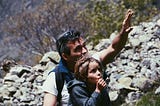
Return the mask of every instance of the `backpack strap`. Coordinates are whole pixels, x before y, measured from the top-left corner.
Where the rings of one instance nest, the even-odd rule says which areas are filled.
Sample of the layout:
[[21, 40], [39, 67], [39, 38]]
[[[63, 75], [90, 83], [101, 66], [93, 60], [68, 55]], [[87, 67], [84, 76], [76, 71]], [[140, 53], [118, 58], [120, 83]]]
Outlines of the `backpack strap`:
[[56, 84], [58, 92], [57, 98], [58, 104], [60, 106], [61, 102], [62, 95], [61, 94], [64, 84], [64, 74], [61, 72], [58, 71], [55, 73], [56, 77]]
[[57, 106], [60, 106], [61, 102], [62, 95], [61, 94], [64, 84], [64, 74], [61, 72], [60, 71], [57, 65], [54, 70], [50, 71], [49, 74], [52, 72], [55, 72], [55, 76], [57, 89], [58, 90], [57, 101], [58, 102]]

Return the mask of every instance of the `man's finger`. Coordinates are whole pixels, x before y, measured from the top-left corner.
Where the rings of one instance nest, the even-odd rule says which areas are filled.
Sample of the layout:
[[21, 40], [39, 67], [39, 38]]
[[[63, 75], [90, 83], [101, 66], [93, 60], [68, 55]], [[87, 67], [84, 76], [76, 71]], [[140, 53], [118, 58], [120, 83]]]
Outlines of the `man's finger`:
[[128, 33], [134, 28], [130, 27], [125, 31]]
[[130, 25], [130, 21], [132, 16], [134, 12], [130, 9], [127, 11], [127, 13], [123, 22], [123, 25], [128, 24]]

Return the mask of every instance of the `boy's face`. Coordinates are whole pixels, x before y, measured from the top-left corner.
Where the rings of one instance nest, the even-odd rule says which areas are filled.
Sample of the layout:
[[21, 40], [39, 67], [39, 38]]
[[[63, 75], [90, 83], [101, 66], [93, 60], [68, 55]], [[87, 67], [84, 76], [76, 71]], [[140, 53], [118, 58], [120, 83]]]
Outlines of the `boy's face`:
[[102, 72], [101, 74], [102, 70], [100, 68], [99, 64], [95, 61], [93, 61], [89, 63], [88, 72], [87, 82], [91, 84], [96, 84], [101, 77], [102, 79]]

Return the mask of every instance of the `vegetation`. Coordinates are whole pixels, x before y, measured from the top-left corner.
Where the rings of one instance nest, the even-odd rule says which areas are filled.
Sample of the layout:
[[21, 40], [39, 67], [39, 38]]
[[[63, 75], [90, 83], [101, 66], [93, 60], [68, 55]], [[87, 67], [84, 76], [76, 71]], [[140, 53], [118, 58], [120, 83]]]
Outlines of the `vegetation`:
[[54, 46], [55, 40], [57, 36], [58, 35], [71, 26], [74, 27], [76, 27], [76, 25], [80, 25], [81, 24], [77, 24], [76, 15], [75, 15], [77, 12], [79, 8], [78, 5], [71, 4], [69, 5], [63, 0], [45, 0], [43, 5], [39, 6], [35, 11], [24, 11], [24, 12], [11, 17], [8, 20], [8, 24], [4, 28], [9, 34], [18, 38], [20, 38], [12, 42], [18, 43], [24, 50], [31, 49], [31, 47], [33, 52], [34, 50], [34, 53], [42, 54], [42, 55], [48, 51], [53, 50], [54, 50]]
[[111, 33], [117, 30], [119, 31], [121, 27], [122, 22], [124, 18], [124, 15], [128, 8], [133, 9], [135, 13], [134, 18], [132, 22], [135, 26], [136, 25], [141, 22], [147, 21], [157, 14], [158, 14], [158, 9], [153, 5], [155, 1], [156, 0], [119, 0], [118, 2], [114, 2], [114, 0], [104, 0], [98, 1], [92, 0], [87, 6], [86, 10], [84, 11], [83, 12], [88, 20], [90, 20], [90, 25], [91, 25], [89, 30], [88, 35], [92, 35], [94, 36], [89, 36], [93, 42], [98, 43], [99, 39], [109, 37]]
[[98, 43], [100, 39], [109, 37], [111, 33], [117, 30], [119, 31], [121, 27], [122, 21], [123, 21], [125, 12], [130, 8], [135, 11], [135, 15], [133, 20], [133, 24], [136, 25], [140, 22], [147, 21], [157, 14], [158, 14], [158, 11], [154, 4], [154, 0], [119, 0], [115, 3], [114, 0], [91, 0], [84, 5], [78, 3], [70, 2], [69, 3], [64, 0], [44, 0], [44, 3], [31, 11], [27, 11], [23, 10], [23, 12], [16, 15], [17, 16], [12, 16], [8, 19], [3, 28], [8, 35], [13, 37], [7, 41], [18, 44], [22, 49], [24, 51], [28, 50], [34, 53], [43, 55], [45, 53], [52, 50], [55, 50], [55, 41], [58, 35], [66, 30], [71, 27], [80, 31], [85, 35], [88, 40], [94, 42], [94, 45]]
[[[137, 26], [140, 22], [144, 22], [148, 21], [158, 14], [159, 14], [159, 10], [155, 6], [155, 0], [91, 0], [84, 5], [78, 3], [66, 2], [66, 0], [44, 0], [44, 3], [31, 11], [23, 10], [23, 12], [19, 13], [15, 16], [12, 16], [8, 18], [3, 26], [3, 29], [10, 38], [4, 39], [8, 42], [18, 44], [21, 48], [21, 55], [25, 51], [30, 51], [34, 53], [42, 55], [47, 52], [55, 49], [55, 41], [58, 35], [66, 30], [71, 27], [80, 31], [85, 35], [87, 40], [94, 42], [93, 44], [97, 44], [100, 39], [109, 37], [111, 33], [117, 30], [119, 31], [121, 27], [122, 21], [123, 21], [125, 12], [130, 8], [134, 10], [135, 12], [132, 23]], [[139, 106], [159, 106], [160, 104], [159, 95], [155, 95], [151, 92], [145, 95], [136, 105]], [[37, 56], [30, 61], [39, 61], [35, 59], [41, 59]]]
[[160, 106], [160, 95], [155, 95], [154, 92], [148, 92], [148, 93], [144, 95], [141, 99], [141, 100], [138, 101], [136, 105], [137, 106]]

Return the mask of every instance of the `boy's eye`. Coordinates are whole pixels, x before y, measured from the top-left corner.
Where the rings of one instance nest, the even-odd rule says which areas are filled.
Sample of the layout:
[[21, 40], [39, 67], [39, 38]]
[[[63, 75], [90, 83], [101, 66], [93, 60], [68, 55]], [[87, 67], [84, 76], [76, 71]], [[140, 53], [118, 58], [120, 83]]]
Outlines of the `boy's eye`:
[[98, 70], [96, 69], [91, 70], [92, 73], [94, 73]]

